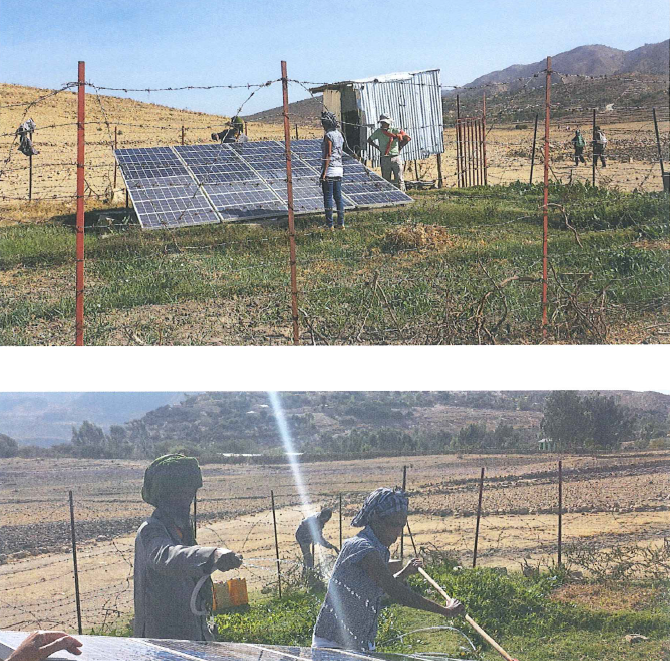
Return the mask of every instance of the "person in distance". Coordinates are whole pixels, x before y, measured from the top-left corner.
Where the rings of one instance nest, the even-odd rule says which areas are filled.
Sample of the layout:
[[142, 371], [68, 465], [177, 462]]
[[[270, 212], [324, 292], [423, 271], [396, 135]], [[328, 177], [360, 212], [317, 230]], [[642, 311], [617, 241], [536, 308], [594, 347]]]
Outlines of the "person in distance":
[[329, 542], [323, 536], [323, 529], [325, 525], [332, 517], [332, 509], [324, 507], [319, 514], [308, 517], [302, 520], [296, 531], [296, 539], [303, 555], [303, 574], [314, 567], [314, 560], [310, 545], [320, 545], [326, 548], [334, 550], [339, 553], [339, 549]]

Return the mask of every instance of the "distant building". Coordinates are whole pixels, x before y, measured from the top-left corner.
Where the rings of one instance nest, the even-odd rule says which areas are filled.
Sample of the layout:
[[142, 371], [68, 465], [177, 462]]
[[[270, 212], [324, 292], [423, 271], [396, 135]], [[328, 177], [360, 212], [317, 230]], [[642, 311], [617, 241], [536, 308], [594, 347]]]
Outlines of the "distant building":
[[395, 126], [407, 132], [412, 139], [402, 152], [405, 161], [424, 159], [444, 152], [442, 103], [439, 68], [422, 71], [395, 73], [355, 80], [344, 81], [313, 88], [309, 91], [323, 93], [323, 107], [337, 116], [342, 125], [342, 129], [350, 148], [374, 166], [379, 166], [379, 152], [367, 146], [367, 138], [379, 126], [377, 122], [380, 114], [385, 113], [395, 120]]
[[543, 438], [538, 441], [538, 446], [540, 451], [544, 451], [553, 452], [554, 450], [555, 443], [552, 439], [548, 438]]

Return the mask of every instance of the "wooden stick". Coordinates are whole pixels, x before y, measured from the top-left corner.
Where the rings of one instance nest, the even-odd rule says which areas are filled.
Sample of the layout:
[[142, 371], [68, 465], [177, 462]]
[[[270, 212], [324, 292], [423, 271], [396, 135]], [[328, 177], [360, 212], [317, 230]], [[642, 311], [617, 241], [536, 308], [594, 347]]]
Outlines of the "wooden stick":
[[[466, 620], [480, 636], [486, 640], [506, 661], [517, 661], [512, 657], [490, 636], [477, 624], [475, 620], [468, 615], [464, 615]], [[423, 568], [419, 567], [418, 572], [448, 601], [452, 600], [449, 596], [437, 582], [428, 575]]]

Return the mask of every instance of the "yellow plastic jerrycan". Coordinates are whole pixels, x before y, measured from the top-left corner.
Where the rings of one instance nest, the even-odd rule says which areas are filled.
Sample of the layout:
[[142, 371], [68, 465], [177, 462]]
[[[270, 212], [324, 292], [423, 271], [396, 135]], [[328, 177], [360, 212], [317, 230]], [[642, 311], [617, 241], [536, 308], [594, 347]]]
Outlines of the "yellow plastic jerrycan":
[[246, 582], [246, 578], [234, 578], [224, 582], [214, 582], [214, 608], [215, 612], [219, 612], [224, 609], [236, 606], [248, 604], [248, 595]]

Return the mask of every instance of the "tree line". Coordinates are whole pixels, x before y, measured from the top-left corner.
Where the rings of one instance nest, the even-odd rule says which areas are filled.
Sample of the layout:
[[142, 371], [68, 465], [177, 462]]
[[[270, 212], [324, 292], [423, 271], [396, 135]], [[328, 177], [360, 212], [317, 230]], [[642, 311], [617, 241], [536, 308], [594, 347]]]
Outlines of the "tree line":
[[[71, 441], [46, 448], [22, 447], [8, 436], [0, 434], [0, 457], [42, 455], [84, 458], [145, 459], [176, 451], [200, 457], [202, 461], [254, 461], [280, 457], [284, 450], [278, 442], [268, 443], [268, 438], [277, 439], [273, 415], [267, 407], [258, 411], [251, 433], [247, 422], [246, 435], [239, 430], [241, 415], [251, 404], [247, 399], [235, 402], [234, 420], [239, 431], [225, 436], [220, 432], [221, 421], [206, 427], [199, 422], [202, 416], [194, 406], [194, 399], [184, 407], [165, 407], [169, 412], [159, 409], [138, 420], [122, 425], [112, 425], [107, 432], [99, 426], [88, 421], [73, 427]], [[289, 424], [297, 440], [296, 448], [310, 457], [346, 455], [415, 454], [436, 454], [453, 452], [538, 450], [537, 430], [522, 428], [500, 421], [493, 430], [478, 422], [469, 423], [457, 431], [422, 429], [419, 423], [414, 424], [412, 406], [424, 404], [419, 393], [404, 393], [400, 403], [388, 395], [360, 400], [350, 394], [339, 393], [336, 400], [328, 399], [330, 407], [360, 423], [384, 423], [376, 428], [355, 425], [346, 433], [319, 432], [313, 412], [288, 414]], [[581, 395], [574, 391], [555, 391], [538, 398], [524, 396], [522, 404], [534, 407], [542, 401], [543, 415], [540, 430], [545, 437], [552, 440], [556, 451], [612, 451], [633, 440], [638, 448], [663, 447], [670, 428], [669, 420], [655, 415], [634, 414], [613, 397], [596, 394]], [[485, 408], [493, 404], [501, 408], [511, 406], [493, 393], [467, 393], [470, 406]], [[295, 410], [313, 400], [309, 393], [294, 393], [288, 403], [287, 410]], [[447, 394], [425, 393], [436, 404], [455, 400], [465, 403], [466, 398]], [[210, 409], [209, 416], [216, 418], [217, 409]], [[256, 459], [242, 455], [260, 455]]]

